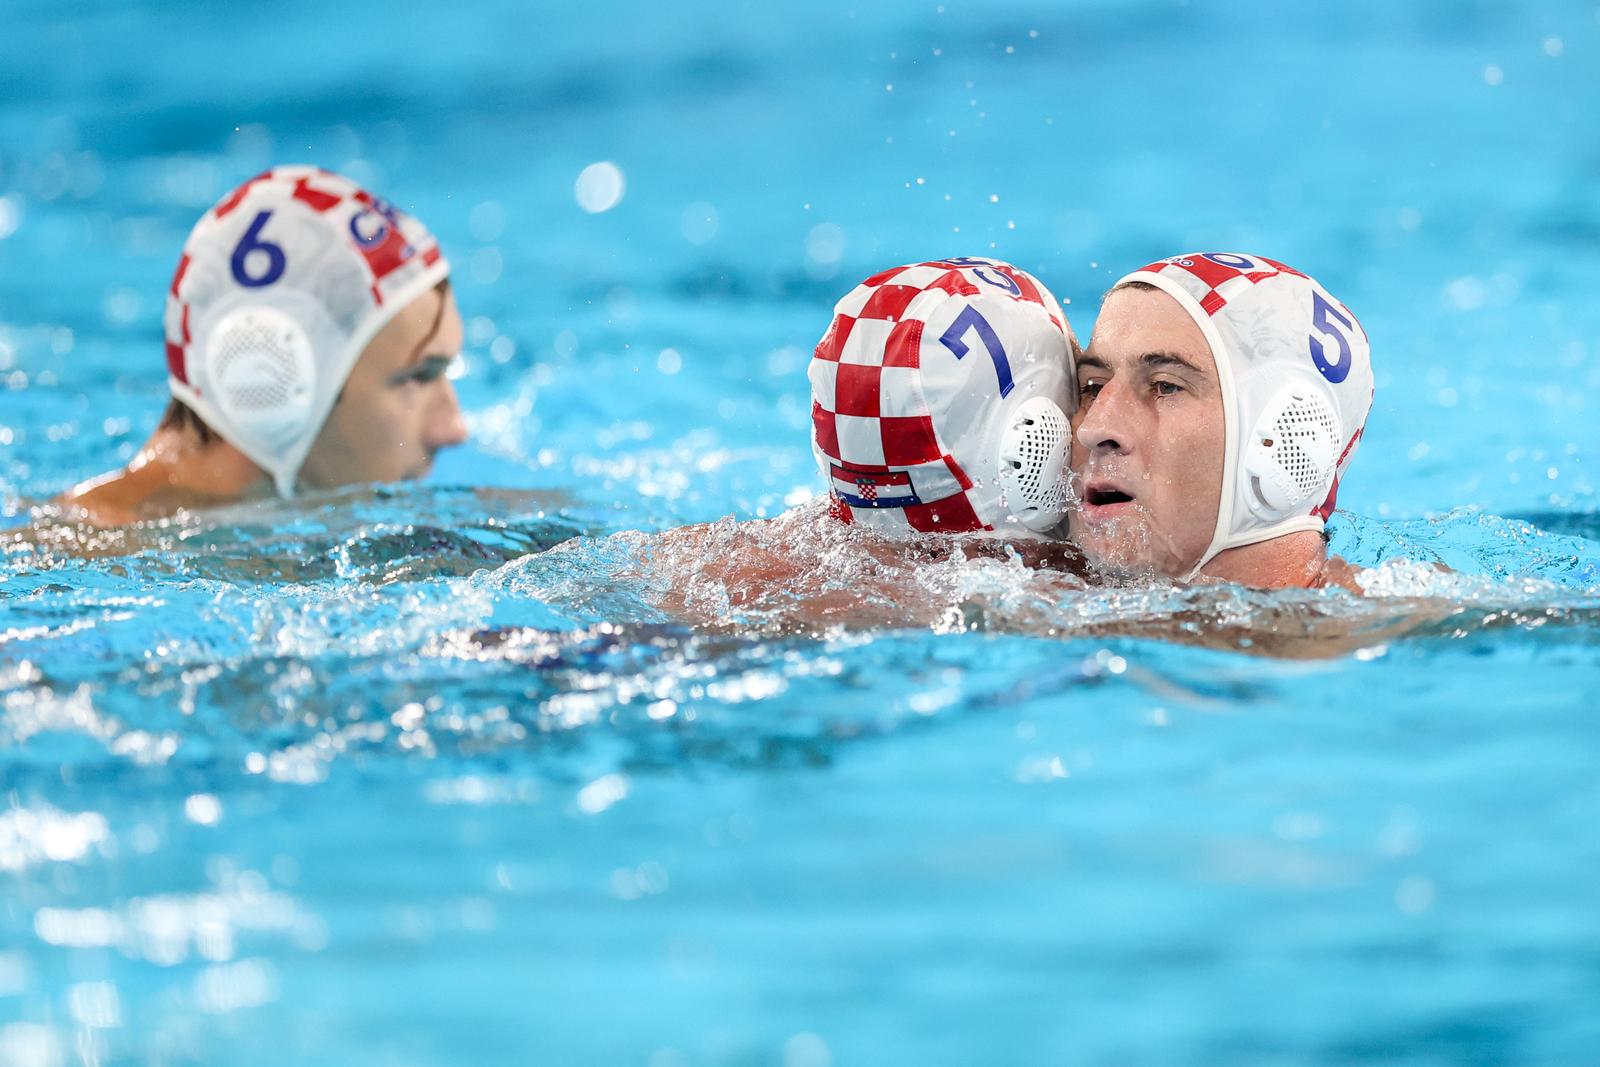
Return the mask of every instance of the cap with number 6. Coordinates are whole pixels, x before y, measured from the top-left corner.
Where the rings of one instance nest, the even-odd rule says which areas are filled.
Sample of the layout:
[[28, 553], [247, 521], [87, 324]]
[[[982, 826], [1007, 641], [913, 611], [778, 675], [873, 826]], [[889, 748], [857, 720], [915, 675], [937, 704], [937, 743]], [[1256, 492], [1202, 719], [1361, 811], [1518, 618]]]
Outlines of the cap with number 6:
[[269, 473], [282, 496], [292, 496], [297, 473], [363, 349], [392, 316], [446, 277], [449, 269], [433, 237], [421, 223], [342, 176], [311, 166], [278, 166], [242, 184], [203, 216], [189, 234], [169, 292], [164, 316], [170, 391], [222, 437]]

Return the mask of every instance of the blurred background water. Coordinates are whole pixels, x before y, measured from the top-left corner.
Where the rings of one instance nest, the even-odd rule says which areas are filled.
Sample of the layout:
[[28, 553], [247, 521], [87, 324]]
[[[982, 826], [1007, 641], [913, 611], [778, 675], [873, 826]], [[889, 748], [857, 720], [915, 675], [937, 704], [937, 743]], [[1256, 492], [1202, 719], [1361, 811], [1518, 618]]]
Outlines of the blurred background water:
[[[549, 10], [502, 2], [338, 10], [316, 3], [23, 3], [6, 7], [0, 53], [0, 495], [14, 526], [36, 501], [130, 458], [164, 405], [161, 304], [186, 229], [227, 188], [275, 162], [315, 162], [369, 183], [428, 221], [451, 258], [470, 343], [459, 388], [474, 434], [422, 487], [244, 509], [136, 533], [108, 559], [17, 546], [0, 572], [0, 1062], [35, 1064], [606, 1062], [670, 1065], [976, 1062], [1588, 1063], [1600, 1056], [1600, 787], [1595, 395], [1600, 391], [1600, 5], [1353, 2], [1326, 9], [1089, 2], [817, 4], [794, 10], [616, 3]], [[1086, 340], [1100, 291], [1132, 266], [1200, 247], [1263, 253], [1310, 271], [1358, 312], [1374, 344], [1377, 402], [1341, 502], [1335, 545], [1360, 562], [1443, 557], [1465, 575], [1456, 586], [1387, 565], [1382, 592], [1454, 597], [1461, 613], [1412, 638], [1309, 664], [1079, 633], [696, 634], [667, 620], [624, 576], [641, 543], [620, 532], [778, 514], [822, 491], [809, 457], [805, 361], [839, 293], [883, 265], [951, 254], [1000, 255], [1045, 278]], [[1064, 614], [1169, 611], [1096, 593]]]

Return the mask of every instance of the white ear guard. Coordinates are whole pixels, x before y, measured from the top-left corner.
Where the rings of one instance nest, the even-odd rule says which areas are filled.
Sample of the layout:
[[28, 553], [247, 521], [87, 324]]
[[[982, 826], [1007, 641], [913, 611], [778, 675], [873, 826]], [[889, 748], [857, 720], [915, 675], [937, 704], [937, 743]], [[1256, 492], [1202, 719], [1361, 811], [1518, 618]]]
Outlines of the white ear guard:
[[1344, 437], [1334, 405], [1323, 388], [1309, 378], [1279, 388], [1263, 408], [1244, 449], [1243, 470], [1246, 481], [1245, 503], [1254, 516], [1266, 521], [1276, 521], [1303, 514], [1323, 500], [1333, 482]]
[[234, 293], [218, 302], [207, 317], [195, 323], [197, 336], [189, 354], [189, 383], [172, 383], [172, 391], [212, 426], [226, 427], [229, 441], [272, 475], [282, 495], [293, 493], [295, 472], [326, 418], [348, 371], [318, 355], [338, 348], [342, 336], [338, 326], [312, 295], [280, 287], [268, 295]]
[[1071, 495], [1068, 473], [1071, 445], [1070, 423], [1062, 409], [1048, 397], [1034, 396], [1020, 405], [1003, 431], [999, 444], [999, 477], [1003, 505], [1014, 519], [1031, 531], [1044, 532], [1056, 526], [1066, 514]]
[[204, 342], [202, 357], [214, 404], [239, 435], [273, 453], [304, 435], [313, 416], [315, 373], [312, 342], [298, 320], [284, 311], [264, 306], [242, 306], [221, 317]]

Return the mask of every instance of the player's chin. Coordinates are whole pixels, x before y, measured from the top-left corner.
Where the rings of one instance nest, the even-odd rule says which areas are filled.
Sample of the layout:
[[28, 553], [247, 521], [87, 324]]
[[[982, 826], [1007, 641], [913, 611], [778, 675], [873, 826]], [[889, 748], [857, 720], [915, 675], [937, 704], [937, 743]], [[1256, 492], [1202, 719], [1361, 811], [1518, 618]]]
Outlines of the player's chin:
[[1092, 520], [1077, 513], [1069, 524], [1070, 537], [1091, 565], [1114, 571], [1145, 571], [1151, 568], [1150, 539], [1145, 524], [1133, 516]]

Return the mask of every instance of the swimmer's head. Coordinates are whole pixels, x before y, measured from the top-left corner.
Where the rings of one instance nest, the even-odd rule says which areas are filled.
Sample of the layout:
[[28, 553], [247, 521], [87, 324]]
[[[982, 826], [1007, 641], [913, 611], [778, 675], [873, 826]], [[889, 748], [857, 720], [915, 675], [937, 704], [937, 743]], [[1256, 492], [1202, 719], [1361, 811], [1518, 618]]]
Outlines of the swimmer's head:
[[189, 235], [168, 296], [165, 320], [170, 391], [204, 423], [269, 474], [281, 496], [291, 496], [298, 481], [316, 485], [410, 477], [426, 472], [433, 452], [464, 437], [454, 393], [441, 373], [460, 345], [460, 322], [447, 284], [448, 266], [432, 236], [421, 223], [339, 175], [309, 166], [279, 166], [242, 184], [203, 216]]
[[1257, 256], [1212, 252], [1172, 257], [1128, 274], [1107, 294], [1089, 349], [1078, 366], [1081, 405], [1074, 421], [1077, 448], [1073, 460], [1083, 504], [1072, 520], [1073, 535], [1091, 558], [1117, 565], [1150, 566], [1171, 576], [1192, 578], [1219, 553], [1302, 531], [1321, 531], [1335, 504], [1338, 484], [1359, 443], [1374, 391], [1368, 339], [1352, 313], [1310, 277], [1283, 264]]
[[893, 268], [869, 278], [841, 300], [811, 362], [813, 449], [839, 518], [895, 533], [993, 531], [1011, 536], [1040, 536], [1058, 525], [1066, 512], [1075, 340], [1054, 296], [1028, 273], [996, 260], [963, 257]]

